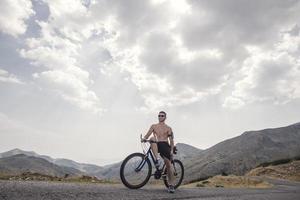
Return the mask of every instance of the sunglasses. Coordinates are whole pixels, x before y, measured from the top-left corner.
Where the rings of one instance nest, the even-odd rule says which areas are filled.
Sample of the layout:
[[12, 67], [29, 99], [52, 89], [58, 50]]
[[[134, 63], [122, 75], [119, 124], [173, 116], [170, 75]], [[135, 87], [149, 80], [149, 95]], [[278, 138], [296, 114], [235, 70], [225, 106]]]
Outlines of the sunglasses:
[[163, 115], [158, 115], [158, 117], [166, 117]]

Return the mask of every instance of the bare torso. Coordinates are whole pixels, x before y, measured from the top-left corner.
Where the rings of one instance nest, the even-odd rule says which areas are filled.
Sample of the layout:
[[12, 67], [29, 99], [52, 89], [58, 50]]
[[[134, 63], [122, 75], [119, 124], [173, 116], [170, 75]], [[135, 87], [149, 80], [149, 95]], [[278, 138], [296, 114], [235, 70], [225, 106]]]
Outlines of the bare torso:
[[172, 132], [171, 128], [167, 125], [164, 123], [160, 123], [152, 125], [153, 131], [153, 133], [157, 141], [164, 141], [168, 142], [168, 137]]

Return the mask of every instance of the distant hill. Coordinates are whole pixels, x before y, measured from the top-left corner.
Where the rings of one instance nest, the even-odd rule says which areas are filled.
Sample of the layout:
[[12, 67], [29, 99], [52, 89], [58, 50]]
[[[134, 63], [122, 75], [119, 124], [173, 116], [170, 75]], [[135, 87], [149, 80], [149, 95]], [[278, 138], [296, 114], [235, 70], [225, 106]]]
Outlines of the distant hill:
[[116, 181], [120, 180], [120, 169], [122, 162], [123, 161], [116, 163], [106, 166], [104, 166], [103, 170], [100, 170], [97, 174], [96, 172], [95, 176], [103, 179], [113, 180], [111, 181]]
[[50, 162], [54, 162], [54, 158], [53, 160], [51, 157], [43, 155], [40, 155], [36, 153], [33, 151], [24, 151], [20, 149], [16, 148], [6, 152], [0, 153], [0, 158], [3, 158], [12, 156], [20, 154], [24, 154], [24, 155], [37, 157], [42, 158]]
[[[176, 145], [178, 149], [178, 154], [174, 157], [179, 159], [183, 162], [185, 169], [185, 175], [184, 182], [188, 182], [195, 181], [221, 174], [226, 175], [226, 174], [243, 175], [247, 172], [264, 163], [269, 163], [278, 160], [294, 158], [300, 156], [300, 122], [289, 126], [278, 128], [267, 129], [256, 131], [248, 131], [239, 136], [221, 142], [205, 150], [201, 150], [192, 146], [186, 144], [180, 143]], [[67, 173], [69, 174], [84, 173], [90, 176], [95, 176], [101, 179], [119, 180], [119, 171], [122, 161], [102, 167], [95, 165], [80, 163], [66, 159], [54, 159], [48, 156], [40, 155], [31, 151], [23, 151], [19, 149], [15, 149], [10, 151], [0, 154], [0, 171], [8, 171], [29, 170], [33, 169], [38, 170], [39, 173], [43, 173], [43, 169], [50, 173], [59, 175]], [[21, 153], [22, 155], [17, 155]]]
[[300, 122], [286, 127], [278, 128], [266, 129], [258, 131], [248, 131], [237, 137], [232, 138], [219, 143], [210, 148], [203, 151], [189, 159], [185, 160], [185, 182], [204, 179], [204, 178], [220, 174], [228, 174], [243, 175], [248, 171], [263, 163], [275, 161], [276, 160], [292, 158], [296, 157], [300, 155]]
[[3, 158], [13, 156], [19, 154], [23, 154], [29, 156], [37, 157], [38, 158], [42, 158], [46, 160], [51, 163], [64, 167], [70, 167], [76, 169], [85, 173], [88, 174], [92, 175], [102, 170], [103, 168], [99, 166], [91, 164], [79, 163], [72, 160], [67, 159], [63, 159], [59, 158], [60, 159], [54, 159], [50, 157], [45, 155], [41, 155], [36, 153], [32, 151], [25, 151], [16, 148], [16, 149], [11, 150], [3, 153], [0, 153], [0, 158]]
[[92, 175], [98, 172], [99, 171], [103, 170], [103, 167], [101, 167], [97, 165], [91, 164], [79, 163], [72, 160], [66, 159], [56, 159], [55, 158], [54, 163], [60, 166], [61, 166], [71, 167], [77, 169], [90, 175]]
[[189, 158], [190, 158], [197, 155], [201, 152], [204, 150], [202, 150], [190, 145], [182, 143], [177, 143], [176, 146], [178, 150], [177, 155], [175, 155], [175, 158], [182, 160]]
[[76, 176], [84, 174], [80, 171], [76, 169], [68, 167], [65, 167], [59, 166], [48, 161], [42, 158], [40, 158], [33, 156], [29, 156], [22, 154], [18, 154], [8, 157], [0, 158], [0, 172], [3, 174], [20, 174], [26, 172], [28, 172], [44, 174], [52, 176], [65, 176], [65, 174], [67, 174], [71, 176]]

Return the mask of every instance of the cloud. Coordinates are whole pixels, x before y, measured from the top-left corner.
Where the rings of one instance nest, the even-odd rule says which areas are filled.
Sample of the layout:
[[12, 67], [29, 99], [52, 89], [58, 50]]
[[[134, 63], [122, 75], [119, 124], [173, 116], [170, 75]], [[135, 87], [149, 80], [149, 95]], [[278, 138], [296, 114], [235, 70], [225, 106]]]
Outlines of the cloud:
[[35, 13], [32, 8], [32, 4], [30, 0], [17, 0], [13, 1], [9, 0], [2, 0], [0, 3], [0, 28], [1, 32], [17, 37], [19, 35], [24, 34], [27, 28], [25, 21], [35, 14]]
[[[261, 99], [276, 99], [275, 96], [296, 96], [292, 92], [272, 87], [267, 90], [258, 89], [258, 85], [273, 84], [261, 81], [263, 74], [273, 73], [277, 70], [281, 71], [281, 65], [288, 61], [292, 67], [288, 70], [296, 70], [294, 58], [298, 47], [297, 28], [291, 29], [296, 23], [299, 15], [296, 11], [300, 6], [298, 2], [294, 1], [281, 2], [277, 1], [252, 2], [244, 1], [240, 2], [232, 1], [225, 2], [213, 1], [172, 1], [168, 0], [138, 1], [132, 0], [124, 2], [119, 0], [105, 1], [70, 1], [46, 0], [50, 13], [47, 22], [36, 21], [41, 28], [40, 37], [26, 39], [26, 47], [19, 51], [23, 57], [31, 60], [33, 65], [43, 67], [42, 72], [35, 73], [35, 80], [44, 85], [57, 91], [61, 88], [61, 94], [64, 99], [83, 108], [85, 104], [95, 108], [99, 106], [101, 98], [97, 96], [97, 92], [92, 90], [96, 70], [108, 77], [121, 72], [120, 81], [130, 81], [137, 87], [139, 94], [144, 100], [144, 105], [139, 109], [146, 110], [155, 110], [159, 108], [185, 105], [199, 101], [209, 96], [220, 95], [223, 99], [223, 106], [236, 108]], [[270, 57], [268, 63], [259, 57], [259, 53], [250, 52], [248, 46], [263, 52], [268, 52], [265, 57]], [[271, 58], [272, 50], [275, 46], [282, 56], [277, 58]], [[282, 40], [284, 31], [293, 31], [286, 38]], [[71, 92], [77, 87], [80, 92]], [[285, 102], [281, 97], [277, 102]], [[250, 88], [257, 88], [250, 93]], [[58, 82], [56, 75], [60, 77]], [[249, 74], [253, 75], [247, 78]]]
[[[203, 97], [203, 91], [199, 91], [197, 87], [204, 87], [205, 82], [204, 77], [207, 77], [206, 73], [200, 73], [201, 69], [198, 67], [200, 63], [216, 65], [219, 61], [214, 60], [215, 56], [210, 56], [212, 51], [208, 53], [203, 51], [195, 53], [197, 58], [201, 57], [205, 60], [197, 59], [190, 59], [189, 68], [185, 66], [187, 58], [185, 57], [189, 52], [182, 53], [183, 49], [176, 45], [174, 40], [175, 34], [172, 34], [172, 30], [176, 24], [180, 16], [189, 12], [189, 5], [184, 1], [180, 1], [181, 8], [171, 1], [146, 1], [148, 2], [132, 1], [127, 2], [119, 1], [109, 1], [110, 17], [110, 23], [105, 27], [116, 33], [110, 40], [104, 41], [105, 47], [112, 57], [111, 62], [102, 69], [103, 73], [108, 74], [109, 71], [114, 71], [117, 67], [122, 72], [136, 85], [145, 101], [145, 105], [142, 109], [154, 110], [160, 107], [182, 105], [199, 100]], [[95, 7], [101, 9], [107, 5], [107, 1], [102, 1], [91, 7], [91, 12], [95, 10]], [[211, 68], [208, 76], [215, 73]], [[195, 79], [197, 81], [202, 80], [201, 84], [194, 83]], [[179, 61], [178, 56], [183, 58]], [[198, 70], [198, 74], [194, 72]], [[179, 84], [176, 83], [180, 80]]]
[[279, 38], [279, 31], [283, 28], [288, 27], [298, 21], [299, 15], [297, 11], [300, 5], [298, 1], [282, 1], [278, 0], [256, 1], [245, 1], [247, 0], [238, 1], [230, 0], [225, 2], [219, 1], [211, 1], [207, 0], [201, 1], [191, 1], [192, 14], [182, 18], [179, 29], [185, 44], [190, 48], [195, 48], [197, 49], [217, 46], [228, 49], [233, 45], [237, 47], [244, 44], [259, 45], [272, 45], [274, 41]]
[[[297, 97], [298, 90], [295, 86], [291, 90], [284, 89], [290, 84], [294, 86], [299, 78], [297, 57], [295, 51], [298, 47], [298, 39], [285, 34], [283, 42], [283, 32], [293, 29], [293, 33], [297, 32], [297, 23], [299, 20], [299, 12], [297, 12], [300, 6], [299, 1], [238, 1], [228, 1], [224, 2], [218, 1], [188, 1], [191, 5], [191, 14], [182, 17], [176, 29], [178, 32], [183, 44], [190, 51], [199, 51], [207, 49], [217, 49], [222, 55], [220, 62], [219, 74], [222, 79], [219, 79], [230, 92], [223, 103], [224, 107], [238, 108], [252, 102], [258, 103], [264, 101], [268, 101], [272, 103], [279, 104], [287, 102], [292, 99]], [[209, 83], [209, 78], [214, 84], [218, 83], [218, 79], [213, 76], [209, 75], [205, 83]], [[259, 51], [249, 51], [249, 46]], [[208, 69], [209, 65], [206, 66], [204, 71]], [[224, 90], [222, 95], [227, 95]], [[277, 45], [279, 47], [274, 52]], [[294, 48], [294, 52], [290, 51]]]
[[298, 34], [293, 36], [289, 33], [282, 34], [282, 38], [279, 42], [275, 44], [273, 50], [266, 51], [260, 48], [248, 46], [248, 49], [250, 56], [244, 61], [243, 66], [239, 72], [242, 78], [235, 83], [234, 90], [232, 91], [232, 95], [226, 98], [223, 106], [237, 108], [245, 104], [257, 102], [270, 102], [274, 104], [286, 104], [292, 100], [300, 98], [300, 91], [299, 87], [300, 83], [300, 62], [299, 58], [300, 48], [300, 31]]
[[[133, 1], [126, 2], [120, 1], [100, 1], [89, 7], [91, 16], [102, 19], [111, 32], [111, 39], [104, 41], [106, 50], [110, 53], [111, 59], [108, 65], [104, 65], [103, 72], [113, 71], [119, 68], [138, 88], [145, 102], [145, 109], [154, 110], [163, 107], [185, 105], [202, 99], [209, 96], [222, 93], [223, 87], [228, 89], [233, 86], [232, 90], [243, 81], [244, 77], [240, 75], [245, 62], [253, 56], [247, 49], [249, 45], [268, 51], [280, 40], [282, 31], [294, 26], [299, 16], [295, 8], [300, 7], [299, 3], [293, 1], [287, 2], [268, 1], [264, 2], [242, 2], [230, 1], [225, 3], [217, 1], [181, 1], [181, 8], [173, 1], [149, 1], [145, 2]], [[244, 101], [235, 96], [229, 95], [224, 104], [229, 106], [229, 102], [233, 102], [240, 106], [245, 105]], [[94, 10], [103, 10], [98, 15]], [[271, 93], [276, 96], [276, 91]], [[284, 13], [287, 9], [290, 13]], [[274, 59], [275, 63], [280, 61]], [[104, 10], [109, 9], [109, 13]]]
[[[222, 54], [217, 51], [219, 50], [209, 49], [198, 51], [189, 51], [182, 45], [181, 41], [176, 41], [170, 34], [158, 33], [160, 34], [153, 33], [146, 39], [144, 44], [142, 45], [144, 50], [139, 58], [141, 62], [147, 66], [148, 70], [166, 77], [171, 81], [173, 86], [180, 89], [184, 86], [188, 86], [193, 88], [198, 91], [205, 92], [220, 86], [226, 79], [226, 74], [228, 71], [224, 65], [222, 58]], [[162, 45], [165, 48], [161, 48]]]
[[103, 111], [100, 104], [99, 99], [96, 94], [92, 91], [88, 89], [89, 88], [72, 73], [66, 73], [65, 71], [55, 70], [50, 71], [45, 71], [41, 73], [37, 73], [33, 75], [38, 82], [40, 87], [51, 89], [55, 91], [60, 95], [67, 101], [85, 110], [91, 111], [95, 113], [100, 113]]
[[87, 8], [79, 1], [73, 1], [69, 2], [63, 1], [47, 1], [50, 11], [49, 20], [45, 22], [37, 21], [37, 22], [41, 28], [40, 36], [36, 38], [28, 38], [26, 41], [26, 48], [19, 50], [20, 54], [23, 58], [30, 59], [32, 64], [39, 68], [41, 72], [33, 73], [34, 80], [44, 89], [53, 90], [55, 93], [60, 95], [63, 99], [80, 108], [91, 111], [96, 113], [100, 113], [104, 110], [101, 106], [100, 100], [96, 93], [90, 89], [94, 82], [91, 78], [87, 68], [80, 63], [81, 55], [78, 53], [84, 53], [82, 47], [84, 43], [93, 36], [98, 34], [98, 30], [97, 23], [88, 23], [88, 17]]
[[4, 70], [0, 68], [0, 81], [2, 82], [9, 83], [24, 84], [22, 81], [13, 74], [11, 74], [5, 70]]

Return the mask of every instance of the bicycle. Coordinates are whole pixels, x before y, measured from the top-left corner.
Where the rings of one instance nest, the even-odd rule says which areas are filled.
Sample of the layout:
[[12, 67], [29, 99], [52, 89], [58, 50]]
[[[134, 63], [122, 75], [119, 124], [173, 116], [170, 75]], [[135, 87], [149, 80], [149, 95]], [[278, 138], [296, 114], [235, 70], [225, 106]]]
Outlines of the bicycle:
[[[126, 157], [122, 163], [120, 169], [120, 177], [123, 184], [127, 187], [131, 189], [138, 189], [146, 185], [152, 175], [155, 179], [163, 179], [164, 184], [168, 189], [169, 183], [167, 175], [167, 170], [165, 162], [161, 168], [156, 166], [154, 161], [155, 161], [154, 155], [151, 149], [151, 145], [147, 147], [146, 143], [158, 143], [150, 140], [144, 140], [143, 143], [141, 139], [142, 150], [143, 148], [143, 153], [133, 153]], [[181, 161], [177, 159], [172, 159], [172, 164], [174, 176], [174, 183], [173, 185], [176, 190], [182, 182], [184, 175], [184, 169], [183, 165]], [[152, 174], [152, 168], [151, 159], [156, 171]], [[174, 154], [176, 154], [176, 148], [174, 148]]]

